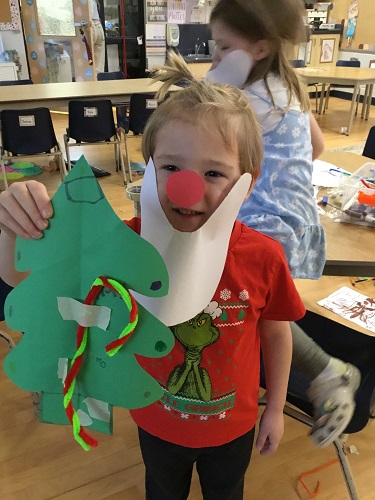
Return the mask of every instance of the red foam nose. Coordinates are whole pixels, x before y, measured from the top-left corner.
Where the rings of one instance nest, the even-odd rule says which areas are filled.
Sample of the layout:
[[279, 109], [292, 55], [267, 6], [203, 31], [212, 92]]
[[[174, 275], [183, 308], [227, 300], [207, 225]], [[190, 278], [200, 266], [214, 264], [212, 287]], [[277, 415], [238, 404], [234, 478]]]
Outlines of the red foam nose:
[[205, 184], [199, 175], [192, 171], [188, 170], [184, 170], [173, 173], [168, 179], [166, 185], [166, 193], [170, 201], [177, 206], [183, 208], [188, 208], [196, 204], [203, 198], [205, 191]]

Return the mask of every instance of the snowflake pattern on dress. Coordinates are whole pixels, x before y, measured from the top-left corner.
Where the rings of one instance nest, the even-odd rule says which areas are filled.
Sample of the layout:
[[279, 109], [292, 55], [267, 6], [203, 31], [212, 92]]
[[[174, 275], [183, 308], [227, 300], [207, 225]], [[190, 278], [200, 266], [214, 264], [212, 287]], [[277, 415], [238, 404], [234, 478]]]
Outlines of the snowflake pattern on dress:
[[242, 290], [239, 294], [239, 299], [243, 301], [245, 301], [249, 299], [249, 292], [246, 290]]
[[295, 127], [292, 131], [292, 134], [294, 138], [298, 138], [301, 133], [301, 132], [300, 128]]
[[227, 289], [225, 289], [220, 291], [220, 299], [224, 301], [226, 301], [230, 300], [231, 296], [231, 291]]
[[316, 205], [313, 194], [312, 177], [312, 150], [310, 130], [310, 113], [305, 113], [295, 108], [286, 111], [280, 107], [274, 108], [266, 89], [259, 90], [261, 84], [258, 82], [245, 90], [257, 112], [257, 103], [262, 102], [263, 109], [267, 104], [269, 108], [268, 115], [276, 114], [280, 117], [274, 127], [262, 135], [265, 153], [261, 176], [257, 179], [250, 197], [242, 204], [238, 219], [250, 227], [272, 237], [282, 243], [291, 273], [294, 278], [305, 278], [316, 279], [321, 276], [325, 260], [325, 238], [324, 231], [320, 223]]
[[277, 134], [281, 135], [286, 134], [286, 133], [288, 129], [288, 127], [284, 124], [280, 126], [277, 130]]

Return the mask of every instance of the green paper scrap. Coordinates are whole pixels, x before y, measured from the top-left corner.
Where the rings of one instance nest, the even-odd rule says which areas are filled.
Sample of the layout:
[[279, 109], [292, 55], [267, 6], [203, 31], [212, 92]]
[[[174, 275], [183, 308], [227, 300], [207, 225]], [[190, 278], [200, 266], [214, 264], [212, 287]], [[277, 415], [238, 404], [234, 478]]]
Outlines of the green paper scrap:
[[[50, 226], [39, 240], [16, 239], [16, 268], [20, 271], [31, 270], [30, 275], [9, 294], [5, 304], [6, 323], [13, 329], [24, 332], [22, 340], [6, 357], [4, 367], [7, 374], [15, 384], [28, 391], [42, 392], [42, 420], [61, 423], [63, 407], [61, 359], [72, 360], [76, 349], [76, 321], [62, 319], [57, 306], [57, 297], [69, 297], [83, 302], [96, 278], [102, 276], [115, 279], [129, 289], [148, 296], [159, 297], [168, 293], [168, 273], [162, 258], [155, 248], [124, 224], [113, 211], [85, 159], [81, 157], [60, 186], [52, 200], [54, 215], [50, 220]], [[83, 364], [76, 381], [74, 394], [80, 410], [87, 412], [86, 405], [81, 402], [89, 397], [118, 407], [140, 408], [155, 402], [163, 396], [163, 391], [159, 384], [139, 366], [134, 354], [157, 358], [166, 355], [173, 347], [174, 337], [168, 328], [138, 303], [139, 321], [134, 334], [113, 358], [107, 355], [104, 347], [117, 338], [129, 321], [129, 312], [121, 297], [104, 287], [95, 304], [111, 308], [110, 322], [106, 332], [95, 326], [90, 328]], [[61, 407], [55, 402], [56, 394], [60, 399]]]

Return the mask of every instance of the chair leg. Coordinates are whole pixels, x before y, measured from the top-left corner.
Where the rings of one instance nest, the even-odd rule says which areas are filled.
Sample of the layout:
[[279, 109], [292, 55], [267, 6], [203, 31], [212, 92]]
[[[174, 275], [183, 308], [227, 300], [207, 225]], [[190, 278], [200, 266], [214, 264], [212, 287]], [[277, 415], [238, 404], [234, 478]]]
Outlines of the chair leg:
[[[118, 144], [118, 151], [120, 162], [121, 170], [123, 177], [124, 185], [127, 186], [128, 182], [124, 160], [121, 148], [121, 140], [120, 131], [118, 134], [119, 143]], [[128, 173], [129, 175], [129, 180], [130, 184], [132, 181], [132, 177], [130, 169]], [[125, 140], [125, 147], [126, 145], [126, 138]], [[127, 148], [126, 151], [127, 153]]]
[[1, 162], [1, 171], [3, 176], [3, 180], [5, 189], [8, 189], [8, 183], [6, 173], [5, 165], [4, 160], [2, 155]]
[[58, 157], [59, 165], [59, 169], [62, 182], [63, 181], [67, 174], [67, 171], [65, 163], [61, 149], [59, 144], [59, 146], [58, 148], [55, 152], [55, 159], [57, 155]]
[[127, 141], [126, 133], [124, 131], [124, 139], [125, 149], [126, 155], [127, 167], [129, 178], [129, 182], [132, 182], [132, 176], [130, 160], [129, 155]]
[[70, 171], [72, 167], [71, 166], [70, 153], [69, 151], [68, 138], [66, 134], [64, 134], [64, 142], [66, 154], [67, 162], [67, 167], [68, 172]]
[[60, 169], [60, 173], [62, 181], [63, 181], [67, 174], [67, 171], [64, 159], [62, 153], [60, 153], [59, 156]]
[[345, 481], [349, 496], [351, 500], [358, 500], [359, 498], [351, 471], [350, 465], [347, 456], [345, 452], [345, 447], [346, 439], [347, 435], [343, 435], [343, 436], [337, 439], [333, 442], [340, 465]]
[[117, 143], [115, 143], [114, 146], [115, 164], [116, 168], [116, 172], [120, 171], [119, 170], [119, 144]]
[[11, 349], [15, 347], [15, 344], [11, 336], [5, 332], [1, 330], [0, 331], [0, 339], [4, 341], [8, 345], [9, 349]]

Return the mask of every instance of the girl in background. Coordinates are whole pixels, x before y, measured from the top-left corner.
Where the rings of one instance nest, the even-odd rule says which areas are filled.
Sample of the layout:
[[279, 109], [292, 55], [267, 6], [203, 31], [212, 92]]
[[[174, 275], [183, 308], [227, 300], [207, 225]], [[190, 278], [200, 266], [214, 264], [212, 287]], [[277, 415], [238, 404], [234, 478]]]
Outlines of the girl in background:
[[[213, 82], [230, 84], [242, 88], [257, 114], [262, 127], [264, 151], [264, 160], [261, 173], [250, 196], [243, 204], [238, 218], [248, 226], [272, 237], [283, 245], [291, 273], [294, 278], [320, 279], [325, 261], [325, 235], [318, 216], [312, 183], [312, 162], [324, 149], [322, 134], [310, 111], [308, 95], [288, 61], [288, 46], [298, 44], [306, 38], [306, 32], [303, 20], [304, 6], [301, 0], [218, 0], [213, 9], [210, 22], [213, 38], [216, 44], [212, 67], [205, 77]], [[360, 372], [356, 367], [328, 355], [293, 322], [293, 367], [298, 369], [310, 382], [308, 396], [315, 409], [315, 424], [311, 430], [311, 438], [317, 446], [327, 446], [343, 432], [352, 417], [355, 407], [354, 396], [360, 382]], [[176, 55], [170, 54], [169, 64], [176, 67], [176, 83], [184, 72], [185, 83], [193, 78], [187, 65]], [[156, 78], [162, 81], [165, 73], [161, 70]]]

